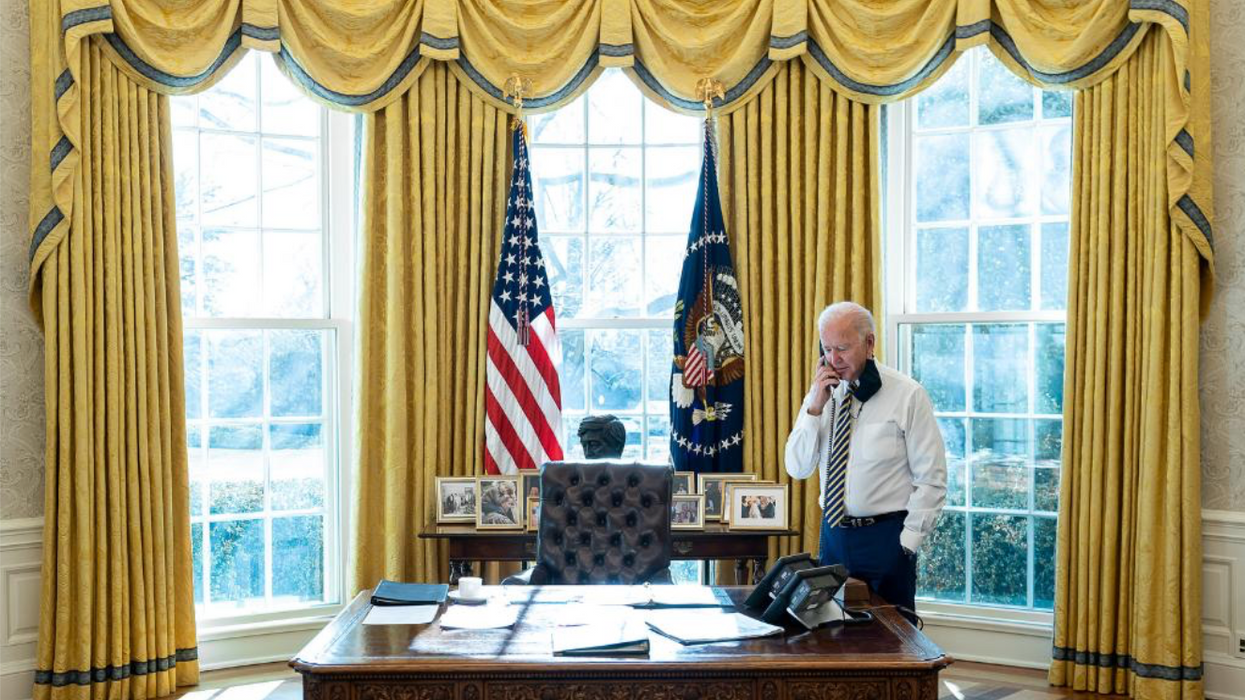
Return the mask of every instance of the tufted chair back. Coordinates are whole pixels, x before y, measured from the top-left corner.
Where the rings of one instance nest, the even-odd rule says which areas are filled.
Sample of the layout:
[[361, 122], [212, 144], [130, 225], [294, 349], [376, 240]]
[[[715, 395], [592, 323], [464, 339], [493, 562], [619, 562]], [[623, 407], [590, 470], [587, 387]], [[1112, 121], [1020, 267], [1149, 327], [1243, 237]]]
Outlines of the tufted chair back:
[[541, 474], [541, 511], [537, 545], [537, 567], [532, 573], [531, 583], [564, 584], [635, 584], [649, 582], [668, 582], [671, 553], [670, 521], [673, 469], [668, 466], [604, 460], [589, 460], [576, 462], [551, 462], [544, 465]]

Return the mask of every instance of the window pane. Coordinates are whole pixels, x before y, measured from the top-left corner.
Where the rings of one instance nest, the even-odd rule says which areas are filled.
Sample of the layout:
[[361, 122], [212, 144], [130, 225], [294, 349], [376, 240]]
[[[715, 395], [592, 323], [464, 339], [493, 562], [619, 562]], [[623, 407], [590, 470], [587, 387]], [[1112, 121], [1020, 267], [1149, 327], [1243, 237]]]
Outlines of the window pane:
[[583, 459], [584, 457], [582, 446], [578, 438], [578, 427], [584, 418], [584, 414], [564, 412], [563, 417], [563, 426], [566, 437], [564, 444], [564, 455], [566, 459], [571, 460]]
[[966, 228], [917, 229], [916, 290], [916, 310], [920, 312], [952, 312], [965, 310], [968, 305], [969, 236]]
[[973, 165], [973, 186], [978, 216], [982, 218], [1011, 218], [1031, 215], [1034, 210], [1034, 194], [1030, 174], [1036, 166], [1034, 136], [1028, 129], [982, 131], [973, 135], [976, 148]]
[[294, 602], [318, 602], [324, 598], [324, 525], [322, 515], [281, 518], [274, 518], [272, 522], [273, 574], [272, 590], [274, 599], [289, 598]]
[[254, 55], [247, 55], [212, 88], [198, 96], [199, 118], [199, 127], [206, 129], [225, 129], [247, 131], [253, 131], [257, 128], [256, 111], [256, 63]]
[[622, 71], [607, 71], [601, 75], [587, 94], [589, 106], [588, 116], [589, 126], [588, 131], [590, 144], [637, 144], [641, 142], [641, 113], [643, 97]]
[[200, 605], [203, 601], [203, 538], [204, 526], [200, 523], [191, 524], [192, 571], [194, 590], [194, 602]]
[[321, 110], [298, 90], [278, 69], [272, 57], [260, 58], [262, 106], [261, 110], [262, 126], [264, 133], [315, 137], [320, 135]]
[[1027, 586], [1028, 516], [1020, 516], [973, 513], [971, 517], [972, 536], [973, 582], [972, 597], [975, 602], [1022, 606], [1027, 604]]
[[1053, 128], [1046, 128], [1041, 131], [1042, 173], [1041, 210], [1042, 214], [1068, 214], [1070, 210], [1071, 187], [1070, 183], [1071, 141], [1071, 126], [1067, 124]]
[[912, 375], [927, 391], [936, 411], [963, 411], [965, 407], [965, 331], [962, 325], [922, 325], [912, 326]]
[[647, 232], [667, 232], [688, 234], [697, 192], [700, 167], [700, 147], [661, 147], [647, 149], [645, 153], [646, 186], [645, 201], [645, 224]]
[[1056, 553], [1055, 548], [1057, 529], [1057, 522], [1055, 518], [1036, 517], [1034, 523], [1034, 608], [1049, 610], [1053, 609], [1055, 586]]
[[590, 333], [589, 365], [591, 374], [591, 412], [601, 412], [635, 410], [640, 409], [641, 391], [641, 364], [640, 331], [618, 330], [597, 330]]
[[210, 523], [211, 561], [211, 595], [213, 603], [232, 602], [238, 607], [262, 604], [264, 596], [264, 529], [262, 520], [236, 520]]
[[642, 279], [638, 272], [640, 268], [640, 246], [638, 237], [593, 237], [589, 239], [589, 253], [587, 283], [586, 315], [595, 318], [613, 318], [639, 315], [642, 298]]
[[258, 225], [258, 184], [257, 139], [252, 136], [203, 132], [200, 136], [201, 188], [202, 225], [252, 227]]
[[1041, 308], [1045, 310], [1065, 310], [1066, 306], [1069, 245], [1068, 223], [1044, 223], [1041, 228]]
[[321, 225], [319, 197], [318, 166], [318, 147], [315, 141], [305, 139], [275, 138], [263, 138], [262, 178], [263, 182], [263, 226], [273, 228], [295, 228], [306, 229], [317, 228]]
[[269, 379], [271, 390], [271, 415], [276, 416], [320, 416], [323, 409], [322, 397], [324, 380], [323, 369], [324, 344], [328, 341], [324, 331], [314, 330], [274, 330], [269, 332]]
[[1036, 360], [1036, 401], [1035, 412], [1047, 414], [1062, 414], [1062, 393], [1064, 376], [1065, 339], [1064, 324], [1038, 324], [1036, 328], [1037, 355]]
[[954, 135], [920, 136], [914, 139], [915, 153], [916, 182], [938, 182], [938, 187], [919, 187], [915, 189], [917, 221], [929, 222], [967, 219], [969, 214], [969, 140], [967, 133]]
[[[199, 182], [198, 135], [196, 131], [179, 129], [173, 131], [173, 157], [175, 197], [175, 210], [178, 218], [195, 221], [198, 215]], [[178, 104], [180, 100], [173, 99], [171, 103]]]
[[282, 318], [311, 318], [324, 317], [322, 251], [323, 242], [319, 232], [304, 232], [266, 231], [263, 235], [263, 279], [265, 312], [267, 316]]
[[965, 126], [969, 123], [968, 67], [971, 62], [966, 56], [959, 60], [932, 86], [916, 95], [917, 128], [926, 129], [944, 127]]
[[944, 511], [935, 528], [922, 544], [918, 560], [918, 595], [946, 601], [965, 602], [965, 513], [957, 511]]
[[939, 417], [937, 420], [944, 439], [946, 454], [948, 475], [947, 480], [947, 505], [954, 506], [960, 506], [965, 505], [966, 471], [965, 459], [966, 449], [966, 432], [964, 419]]
[[1018, 121], [1031, 120], [1034, 115], [1034, 88], [1019, 78], [989, 52], [978, 52], [978, 94], [979, 106], [978, 117], [980, 125]]
[[179, 127], [197, 127], [198, 103], [196, 96], [181, 96], [175, 99], [170, 100], [171, 125], [175, 130]]
[[198, 287], [197, 280], [197, 264], [198, 257], [196, 236], [197, 232], [193, 224], [185, 220], [178, 220], [178, 247], [180, 274], [181, 307], [184, 318], [197, 316]]
[[214, 418], [260, 417], [262, 410], [262, 331], [244, 331], [222, 330], [218, 331], [205, 331], [208, 339], [208, 375], [209, 415]]
[[1034, 424], [1035, 434], [1035, 473], [1034, 477], [1035, 501], [1034, 508], [1039, 511], [1054, 512], [1058, 510], [1060, 482], [1062, 428], [1062, 420], [1035, 420]]
[[1005, 226], [982, 227], [979, 231], [978, 244], [978, 308], [982, 311], [1013, 310], [1030, 309], [1031, 267], [1030, 240], [1030, 229], [1028, 225], [1009, 225]]
[[589, 222], [591, 233], [605, 233], [639, 232], [641, 224], [641, 157], [639, 147], [622, 147], [618, 148], [594, 148], [589, 151]]
[[1073, 91], [1058, 91], [1048, 90], [1042, 92], [1042, 114], [1045, 119], [1068, 117], [1072, 116], [1073, 100]]
[[645, 141], [649, 144], [700, 144], [703, 131], [703, 120], [676, 113], [655, 102], [643, 99], [645, 119]]
[[686, 234], [669, 236], [646, 236], [645, 241], [645, 307], [643, 314], [649, 317], [667, 317], [673, 319], [674, 307], [677, 296], [683, 260], [683, 251], [686, 245]]
[[1024, 509], [1028, 507], [1028, 496], [1029, 484], [1028, 467], [1029, 457], [1028, 422], [1020, 419], [987, 419], [977, 418], [972, 420], [973, 455], [972, 460], [972, 506], [982, 508]]
[[201, 335], [199, 331], [188, 331], [184, 333], [183, 344], [184, 374], [186, 419], [191, 420], [200, 418], [202, 414], [201, 404], [202, 398], [201, 385], [202, 377], [202, 360]]
[[578, 149], [560, 149], [533, 147], [531, 151], [534, 200], [540, 232], [583, 232], [585, 228], [584, 206], [585, 188], [585, 153]]
[[643, 439], [643, 420], [635, 416], [618, 416], [626, 431], [626, 440], [622, 458], [629, 460], [640, 460], [644, 458]]
[[585, 411], [585, 376], [584, 331], [569, 329], [559, 331], [558, 335], [562, 350], [562, 365], [559, 369], [559, 381], [564, 411]]
[[973, 402], [975, 411], [986, 413], [1025, 413], [1028, 409], [1027, 371], [1029, 354], [1028, 349], [1028, 326], [1019, 324], [982, 324], [973, 326], [974, 382]]
[[269, 457], [272, 510], [291, 510], [324, 507], [325, 469], [326, 465], [322, 425], [318, 423], [282, 424], [269, 426], [270, 453]]
[[669, 445], [670, 437], [670, 423], [668, 415], [650, 414], [647, 420], [647, 449], [645, 459], [651, 462], [664, 464], [671, 462]]
[[253, 230], [206, 229], [202, 233], [203, 266], [202, 275], [204, 288], [203, 301], [203, 314], [210, 317], [246, 317], [255, 315], [261, 310], [256, 302], [260, 297], [259, 234]]
[[262, 434], [259, 424], [214, 427], [210, 428], [210, 437], [208, 453], [208, 469], [210, 476], [210, 510], [211, 514], [246, 513], [262, 511], [264, 502]]
[[671, 330], [650, 330], [646, 331], [648, 359], [647, 398], [648, 404], [647, 409], [650, 413], [668, 416], [672, 373], [673, 341]]
[[560, 319], [579, 317], [583, 312], [583, 274], [584, 238], [580, 236], [565, 236], [547, 235], [540, 238], [540, 245], [546, 264], [546, 270], [554, 305], [556, 317]]
[[582, 144], [585, 139], [584, 116], [584, 105], [586, 98], [581, 97], [559, 109], [541, 114], [532, 115], [527, 118], [529, 132], [533, 144]]
[[205, 444], [202, 437], [202, 426], [196, 423], [187, 426], [188, 471], [190, 481], [189, 489], [190, 493], [190, 517], [195, 518], [204, 515], [203, 507], [204, 503], [203, 490], [207, 474]]

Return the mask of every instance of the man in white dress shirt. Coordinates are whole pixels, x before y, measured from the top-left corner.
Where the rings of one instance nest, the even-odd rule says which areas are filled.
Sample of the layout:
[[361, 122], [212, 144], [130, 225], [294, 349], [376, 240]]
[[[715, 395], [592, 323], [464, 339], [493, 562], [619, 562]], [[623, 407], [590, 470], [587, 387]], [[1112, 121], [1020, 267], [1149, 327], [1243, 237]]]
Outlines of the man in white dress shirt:
[[889, 602], [912, 611], [916, 588], [916, 552], [937, 521], [945, 502], [946, 466], [944, 445], [928, 394], [916, 381], [897, 371], [877, 364], [872, 357], [877, 336], [872, 314], [861, 305], [844, 301], [825, 308], [817, 323], [823, 353], [786, 445], [784, 466], [791, 477], [803, 479], [818, 471], [821, 480], [819, 502], [823, 507], [819, 560], [823, 565], [840, 563]]

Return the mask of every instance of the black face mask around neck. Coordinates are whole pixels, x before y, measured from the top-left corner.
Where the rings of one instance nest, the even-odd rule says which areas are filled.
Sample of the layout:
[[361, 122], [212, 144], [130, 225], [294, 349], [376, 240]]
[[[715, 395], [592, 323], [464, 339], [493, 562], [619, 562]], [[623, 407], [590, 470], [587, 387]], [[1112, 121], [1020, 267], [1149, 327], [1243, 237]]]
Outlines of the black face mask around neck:
[[870, 358], [863, 369], [857, 383], [857, 385], [853, 393], [856, 399], [862, 403], [868, 401], [882, 386], [881, 376], [874, 360]]

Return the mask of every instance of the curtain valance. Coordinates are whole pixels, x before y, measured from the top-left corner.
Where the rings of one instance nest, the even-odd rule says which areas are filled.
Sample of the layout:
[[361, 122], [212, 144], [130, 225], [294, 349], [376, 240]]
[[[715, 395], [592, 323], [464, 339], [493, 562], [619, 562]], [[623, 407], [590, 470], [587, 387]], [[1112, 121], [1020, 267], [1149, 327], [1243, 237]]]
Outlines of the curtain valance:
[[1094, 84], [1114, 72], [1150, 31], [1160, 27], [1170, 39], [1165, 67], [1169, 194], [1173, 218], [1190, 235], [1209, 265], [1211, 248], [1209, 167], [1194, 167], [1194, 146], [1206, 148], [1209, 137], [1207, 49], [1190, 42], [1191, 0], [896, 0], [884, 4], [871, 0], [569, 0], [377, 0], [367, 3], [344, 0], [51, 0], [43, 28], [35, 26], [31, 45], [45, 47], [34, 75], [55, 76], [34, 86], [36, 118], [42, 108], [60, 117], [44, 138], [51, 160], [49, 200], [35, 219], [31, 254], [33, 271], [72, 207], [69, 173], [76, 166], [79, 123], [76, 67], [82, 41], [96, 33], [112, 59], [140, 83], [166, 94], [204, 90], [231, 67], [246, 48], [272, 52], [281, 68], [310, 95], [336, 108], [373, 112], [403, 94], [431, 60], [446, 61], [464, 84], [495, 106], [508, 110], [503, 88], [513, 75], [533, 81], [524, 107], [534, 112], [557, 108], [582, 93], [604, 67], [622, 67], [649, 96], [677, 111], [701, 110], [695, 84], [708, 76], [723, 82], [726, 97], [715, 100], [724, 113], [740, 107], [772, 80], [780, 62], [799, 58], [829, 88], [860, 102], [878, 103], [903, 99], [936, 80], [965, 49], [984, 43], [1019, 76], [1044, 87], [1077, 88]]

